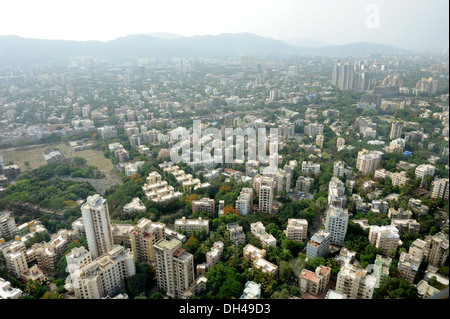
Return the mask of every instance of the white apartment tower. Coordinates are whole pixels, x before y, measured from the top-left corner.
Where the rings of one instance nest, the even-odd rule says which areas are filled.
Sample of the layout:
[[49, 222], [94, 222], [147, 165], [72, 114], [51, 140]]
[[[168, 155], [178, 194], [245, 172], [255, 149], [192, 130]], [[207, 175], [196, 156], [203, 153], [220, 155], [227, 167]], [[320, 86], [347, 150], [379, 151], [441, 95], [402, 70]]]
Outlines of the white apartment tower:
[[240, 194], [235, 203], [235, 209], [238, 211], [239, 215], [247, 215], [252, 210], [253, 198], [253, 189], [251, 188], [242, 188]]
[[267, 212], [271, 213], [272, 212], [273, 200], [275, 187], [274, 178], [270, 177], [263, 176], [260, 180], [259, 185], [259, 190], [258, 194], [259, 198], [259, 211], [262, 212]]
[[432, 165], [426, 164], [422, 164], [418, 166], [417, 165], [415, 172], [415, 179], [421, 178], [422, 180], [423, 182], [427, 176], [434, 176], [436, 168]]
[[86, 203], [81, 207], [82, 215], [88, 243], [88, 246], [93, 258], [95, 259], [109, 252], [113, 246], [113, 239], [109, 214], [108, 207], [105, 199], [98, 194], [88, 197]]
[[382, 250], [383, 251], [382, 255], [385, 257], [388, 256], [393, 257], [399, 244], [399, 240], [400, 238], [398, 229], [394, 225], [386, 226], [379, 226], [371, 225], [368, 238], [371, 245]]
[[329, 183], [328, 200], [328, 205], [341, 208], [345, 208], [347, 203], [347, 199], [345, 195], [345, 186], [343, 182], [338, 178], [333, 176], [330, 181]]
[[330, 206], [327, 211], [326, 226], [326, 232], [331, 233], [331, 244], [337, 245], [339, 246], [343, 246], [347, 230], [349, 216], [348, 214], [348, 210], [341, 208]]

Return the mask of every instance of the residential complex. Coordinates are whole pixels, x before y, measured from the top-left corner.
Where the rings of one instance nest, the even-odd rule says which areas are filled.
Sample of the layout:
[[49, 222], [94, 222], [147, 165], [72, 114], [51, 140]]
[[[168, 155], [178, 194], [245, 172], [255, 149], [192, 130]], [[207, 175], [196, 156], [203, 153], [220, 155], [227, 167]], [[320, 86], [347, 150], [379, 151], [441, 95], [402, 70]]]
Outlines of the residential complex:
[[70, 277], [73, 285], [76, 298], [81, 299], [98, 299], [109, 296], [110, 297], [115, 296], [120, 293], [125, 286], [125, 279], [135, 275], [136, 271], [132, 253], [121, 246], [115, 246], [105, 254], [95, 259], [87, 265], [73, 271]]

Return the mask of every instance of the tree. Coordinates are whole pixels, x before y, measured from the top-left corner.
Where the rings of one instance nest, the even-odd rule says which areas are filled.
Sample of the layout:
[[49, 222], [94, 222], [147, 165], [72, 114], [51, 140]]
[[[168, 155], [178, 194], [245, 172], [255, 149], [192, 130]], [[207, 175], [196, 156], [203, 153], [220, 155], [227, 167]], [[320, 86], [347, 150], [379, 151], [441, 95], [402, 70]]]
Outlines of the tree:
[[294, 271], [288, 261], [281, 261], [279, 265], [279, 278], [283, 281], [288, 281], [290, 278], [295, 276], [295, 275]]
[[306, 269], [307, 269], [314, 272], [318, 266], [319, 267], [321, 265], [325, 265], [326, 263], [326, 262], [325, 258], [321, 257], [315, 257], [315, 258], [308, 260], [308, 262], [306, 264]]
[[417, 287], [411, 284], [407, 281], [401, 278], [387, 277], [380, 286], [380, 288], [375, 289], [374, 295], [374, 299], [417, 299]]
[[230, 205], [226, 205], [224, 208], [224, 214], [230, 214], [239, 215], [238, 211], [232, 206]]
[[159, 292], [157, 292], [153, 294], [148, 298], [151, 299], [164, 299], [164, 295]]
[[441, 274], [443, 276], [448, 278], [449, 276], [449, 266], [441, 266], [443, 267], [439, 268], [439, 272], [438, 270], [439, 274]]
[[245, 279], [235, 268], [226, 266], [223, 262], [219, 262], [219, 263], [211, 267], [206, 274], [207, 280], [207, 289], [210, 291], [213, 298], [228, 299], [233, 298], [231, 297], [237, 298], [241, 295], [244, 287], [243, 282]]
[[382, 254], [382, 250], [371, 245], [367, 245], [361, 253], [360, 255], [360, 259], [363, 268], [367, 267], [369, 264], [373, 264], [375, 262], [376, 256], [376, 255], [380, 255]]
[[281, 292], [278, 292], [278, 291], [272, 294], [271, 299], [289, 299], [291, 296], [289, 292], [285, 287]]

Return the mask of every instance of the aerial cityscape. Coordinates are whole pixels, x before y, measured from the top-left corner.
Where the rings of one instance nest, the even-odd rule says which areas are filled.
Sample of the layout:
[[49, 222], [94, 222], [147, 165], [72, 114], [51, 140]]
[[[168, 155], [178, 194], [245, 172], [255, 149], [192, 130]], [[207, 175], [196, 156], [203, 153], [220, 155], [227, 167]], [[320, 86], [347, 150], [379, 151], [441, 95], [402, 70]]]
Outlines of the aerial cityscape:
[[[259, 8], [253, 0], [241, 7], [251, 20], [230, 27], [208, 26], [180, 21], [177, 29], [164, 24], [146, 28], [139, 11], [123, 29], [105, 17], [105, 34], [82, 32], [70, 33], [71, 15], [64, 24], [53, 2], [45, 0], [38, 9], [30, 0], [0, 5], [1, 11], [14, 13], [25, 2], [45, 17], [51, 15], [62, 27], [29, 24], [26, 29], [15, 28], [8, 16], [0, 34], [0, 299], [159, 299], [188, 301], [240, 299], [253, 300], [348, 299], [448, 299], [449, 271], [449, 92], [448, 1], [430, 0], [421, 25], [431, 32], [415, 32], [415, 40], [401, 28], [385, 30], [399, 5], [383, 1], [361, 2], [350, 10], [356, 18], [344, 32], [345, 18], [337, 16], [324, 25], [296, 26], [300, 32], [289, 31], [277, 6], [294, 10], [296, 3], [285, 0]], [[333, 15], [334, 1], [320, 0], [325, 18]], [[409, 28], [411, 19], [424, 7], [420, 5], [401, 18]], [[325, 37], [342, 18], [341, 37]], [[151, 10], [142, 1], [131, 0], [135, 11]], [[311, 4], [304, 9], [312, 15], [322, 9]], [[122, 7], [111, 3], [111, 12], [118, 16]], [[286, 23], [293, 27], [292, 13], [285, 13]], [[265, 28], [258, 15], [271, 22]], [[352, 27], [362, 30], [350, 36]], [[158, 14], [155, 6], [149, 19]], [[189, 313], [188, 305], [179, 313]]]

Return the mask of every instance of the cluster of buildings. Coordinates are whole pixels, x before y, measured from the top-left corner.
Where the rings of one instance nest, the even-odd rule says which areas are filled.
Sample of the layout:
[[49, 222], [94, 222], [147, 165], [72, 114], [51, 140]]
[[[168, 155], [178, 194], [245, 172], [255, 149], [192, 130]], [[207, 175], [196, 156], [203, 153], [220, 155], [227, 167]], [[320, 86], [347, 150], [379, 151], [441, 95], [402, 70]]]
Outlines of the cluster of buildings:
[[171, 162], [164, 162], [158, 166], [163, 170], [164, 173], [172, 174], [180, 185], [181, 185], [183, 189], [189, 192], [193, 189], [201, 188], [205, 187], [209, 187], [211, 185], [208, 183], [202, 183], [199, 178], [194, 178], [191, 174], [187, 174], [176, 165]]
[[146, 178], [146, 182], [142, 187], [147, 199], [151, 200], [155, 202], [166, 202], [178, 198], [182, 196], [181, 192], [175, 190], [175, 188], [171, 185], [169, 185], [167, 181], [164, 181], [159, 173], [155, 171], [149, 174]]

